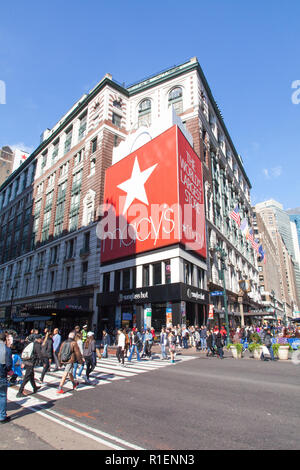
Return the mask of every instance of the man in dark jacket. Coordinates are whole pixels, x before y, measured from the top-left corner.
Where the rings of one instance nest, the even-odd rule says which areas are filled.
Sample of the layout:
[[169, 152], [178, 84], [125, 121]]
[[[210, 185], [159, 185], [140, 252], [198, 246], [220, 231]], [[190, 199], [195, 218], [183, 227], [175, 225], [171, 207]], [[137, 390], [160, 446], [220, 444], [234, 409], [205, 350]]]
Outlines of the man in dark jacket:
[[221, 332], [219, 331], [216, 335], [216, 342], [217, 352], [221, 360], [222, 359], [223, 359], [224, 354], [223, 349], [223, 338]]
[[[270, 329], [267, 329], [264, 335], [264, 344], [268, 349], [270, 354], [271, 360], [275, 360], [273, 352], [272, 343], [272, 337]], [[261, 359], [263, 360], [267, 360], [262, 352]]]
[[51, 363], [53, 359], [53, 341], [50, 333], [48, 329], [41, 345], [41, 354], [43, 365], [43, 369], [41, 374], [40, 381], [42, 383], [44, 382], [44, 378], [47, 372], [49, 371]]
[[0, 423], [3, 424], [10, 421], [10, 417], [8, 417], [6, 413], [7, 411], [7, 390], [8, 386], [7, 377], [8, 372], [11, 370], [12, 364], [12, 353], [10, 348], [6, 344], [6, 335], [4, 332], [0, 334]]
[[34, 367], [40, 362], [41, 358], [41, 351], [42, 335], [39, 334], [29, 335], [27, 344], [25, 347], [33, 341], [33, 347], [32, 354], [30, 359], [23, 360], [25, 371], [25, 375], [22, 383], [18, 392], [16, 398], [27, 397], [27, 396], [24, 392], [25, 385], [30, 381], [31, 385], [33, 389], [33, 393], [36, 393], [40, 387], [36, 385], [34, 375]]

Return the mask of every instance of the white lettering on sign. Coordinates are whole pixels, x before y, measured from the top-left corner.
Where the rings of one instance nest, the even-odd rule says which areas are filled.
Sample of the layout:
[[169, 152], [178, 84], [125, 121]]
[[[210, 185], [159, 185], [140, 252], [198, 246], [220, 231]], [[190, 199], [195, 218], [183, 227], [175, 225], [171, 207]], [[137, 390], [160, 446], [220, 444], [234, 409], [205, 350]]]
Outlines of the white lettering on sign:
[[186, 150], [186, 160], [180, 154], [180, 179], [181, 183], [185, 186], [185, 202], [190, 205], [200, 214], [200, 207], [202, 196], [202, 184], [196, 173], [195, 163], [194, 159], [190, 155]]

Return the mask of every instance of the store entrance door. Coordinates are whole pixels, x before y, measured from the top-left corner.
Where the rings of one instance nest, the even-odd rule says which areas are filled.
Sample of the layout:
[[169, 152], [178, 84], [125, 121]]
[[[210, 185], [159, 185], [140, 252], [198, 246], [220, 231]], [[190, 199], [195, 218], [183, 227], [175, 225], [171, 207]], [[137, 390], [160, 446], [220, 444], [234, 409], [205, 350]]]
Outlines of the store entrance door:
[[189, 302], [187, 302], [186, 305], [186, 326], [195, 326], [195, 318], [196, 308], [196, 304]]
[[157, 333], [160, 332], [161, 328], [166, 326], [166, 304], [164, 303], [162, 304], [152, 304], [152, 326]]

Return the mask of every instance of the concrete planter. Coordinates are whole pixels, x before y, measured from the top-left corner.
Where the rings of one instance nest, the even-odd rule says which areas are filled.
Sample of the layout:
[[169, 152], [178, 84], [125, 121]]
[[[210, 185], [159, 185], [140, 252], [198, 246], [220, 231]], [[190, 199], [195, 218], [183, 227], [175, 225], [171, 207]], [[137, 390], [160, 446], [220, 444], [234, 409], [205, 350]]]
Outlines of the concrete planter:
[[278, 348], [278, 359], [281, 360], [288, 360], [289, 358], [289, 346], [285, 346], [283, 345]]
[[242, 357], [242, 352], [240, 352], [235, 348], [237, 347], [231, 346], [230, 347], [230, 348], [233, 358], [237, 359], [241, 359]]
[[253, 350], [253, 353], [254, 359], [259, 360], [261, 357], [262, 351], [262, 347], [260, 347], [258, 348]]

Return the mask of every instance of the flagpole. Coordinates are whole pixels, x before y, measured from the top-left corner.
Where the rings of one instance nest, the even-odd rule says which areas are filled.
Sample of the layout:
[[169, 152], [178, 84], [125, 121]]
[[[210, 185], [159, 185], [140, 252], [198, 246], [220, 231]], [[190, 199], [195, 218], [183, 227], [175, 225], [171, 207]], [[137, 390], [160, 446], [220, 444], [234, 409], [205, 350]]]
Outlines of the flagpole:
[[221, 271], [220, 269], [221, 274], [221, 278], [223, 285], [224, 306], [225, 314], [225, 321], [226, 325], [227, 339], [226, 338], [227, 346], [230, 342], [229, 322], [228, 319], [228, 306], [226, 288], [225, 274], [224, 272], [226, 268], [225, 261], [227, 255], [224, 250], [220, 247], [216, 245], [215, 250], [216, 251], [220, 253], [221, 267]]

